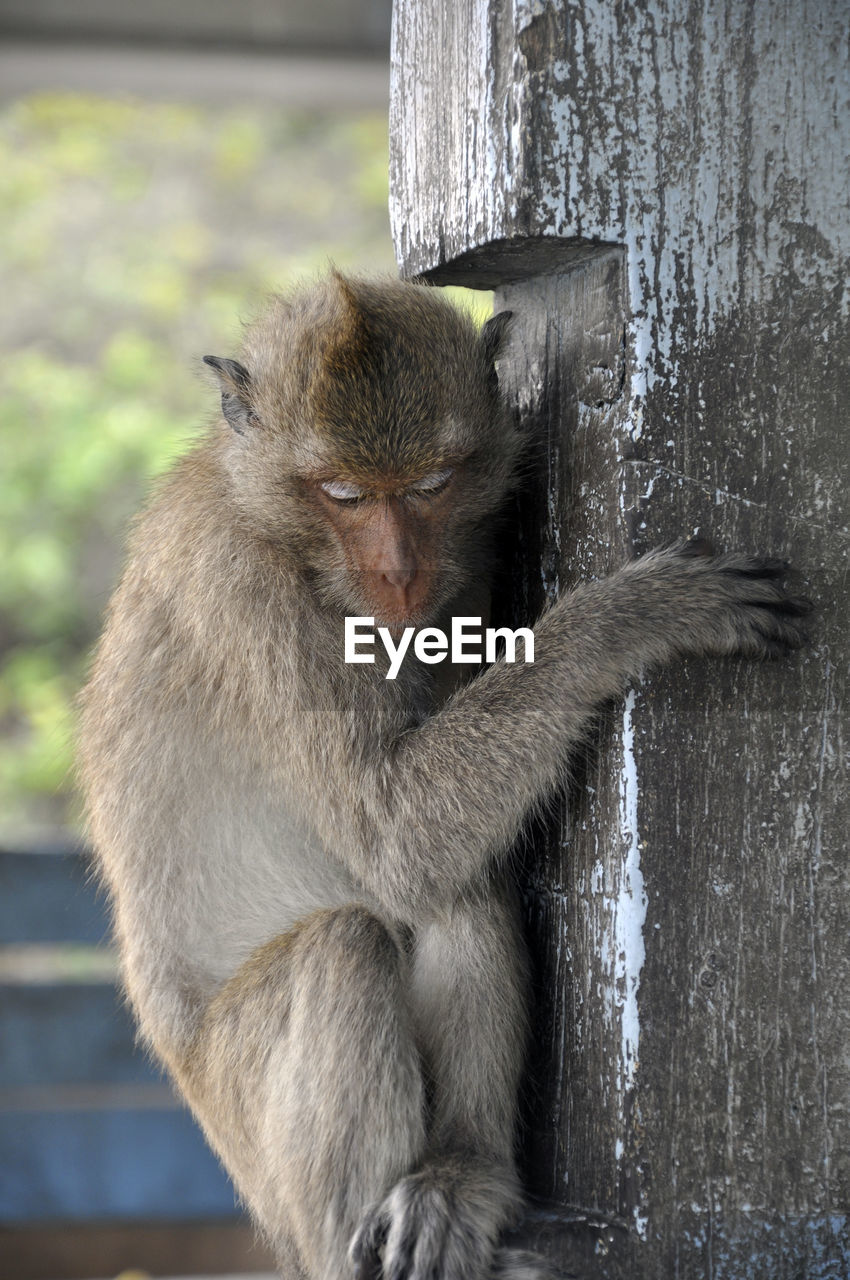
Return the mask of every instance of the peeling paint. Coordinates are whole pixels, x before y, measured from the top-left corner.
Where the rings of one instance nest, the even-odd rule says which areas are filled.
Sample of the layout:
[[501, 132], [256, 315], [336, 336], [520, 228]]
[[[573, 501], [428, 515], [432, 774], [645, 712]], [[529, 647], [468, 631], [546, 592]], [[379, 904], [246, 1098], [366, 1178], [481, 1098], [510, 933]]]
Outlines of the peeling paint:
[[[821, 164], [814, 187], [809, 157], [835, 150], [837, 122], [846, 111], [847, 79], [831, 74], [836, 46], [846, 41], [846, 9], [841, 0], [824, 0], [816, 6], [817, 40], [795, 39], [802, 12], [798, 0], [771, 5], [692, 5], [686, 14], [671, 0], [624, 8], [599, 0], [568, 7], [550, 0], [514, 0], [512, 41], [491, 17], [489, 0], [438, 15], [438, 29], [415, 45], [424, 65], [408, 66], [402, 45], [403, 22], [397, 22], [395, 62], [411, 75], [416, 92], [394, 95], [392, 221], [401, 261], [409, 272], [434, 267], [437, 242], [444, 260], [515, 231], [624, 244], [628, 249], [634, 437], [641, 436], [641, 404], [659, 377], [676, 384], [678, 336], [685, 322], [692, 333], [705, 333], [743, 297], [766, 300], [789, 272], [800, 287], [846, 279], [850, 252], [846, 165]], [[438, 107], [440, 65], [428, 65], [460, 41], [466, 55], [451, 67], [470, 77], [463, 93], [444, 93]], [[453, 183], [444, 164], [429, 167], [421, 147], [426, 138], [441, 154], [461, 154], [475, 184]], [[548, 44], [529, 67], [522, 36], [545, 19]], [[820, 86], [792, 116], [787, 112], [787, 95], [801, 85]], [[467, 104], [480, 102], [480, 127], [468, 135]], [[663, 75], [646, 75], [645, 60], [657, 66], [660, 47], [667, 51]], [[749, 102], [757, 102], [745, 138], [737, 124]], [[846, 317], [850, 298], [844, 290], [837, 303]], [[753, 193], [744, 211], [734, 191]], [[427, 116], [427, 133], [416, 128], [420, 113]], [[424, 199], [421, 184], [427, 175], [431, 187]], [[711, 77], [719, 58], [724, 75]]]

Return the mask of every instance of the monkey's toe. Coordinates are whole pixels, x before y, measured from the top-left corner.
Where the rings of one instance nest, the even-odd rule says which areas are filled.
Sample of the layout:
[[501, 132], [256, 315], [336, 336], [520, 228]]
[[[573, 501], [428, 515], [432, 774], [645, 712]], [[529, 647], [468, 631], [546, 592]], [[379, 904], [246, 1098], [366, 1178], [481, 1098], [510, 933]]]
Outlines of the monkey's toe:
[[377, 1206], [366, 1214], [349, 1247], [349, 1259], [352, 1265], [355, 1280], [381, 1280], [383, 1272], [382, 1253], [386, 1240], [389, 1227], [389, 1218], [384, 1206]]
[[[428, 1173], [424, 1172], [402, 1179], [382, 1204], [367, 1214], [348, 1250], [356, 1280], [454, 1280], [483, 1280], [489, 1273], [492, 1245], [488, 1232], [483, 1229], [461, 1197]], [[508, 1280], [511, 1274], [507, 1269], [502, 1274]], [[515, 1280], [522, 1280], [520, 1272]]]

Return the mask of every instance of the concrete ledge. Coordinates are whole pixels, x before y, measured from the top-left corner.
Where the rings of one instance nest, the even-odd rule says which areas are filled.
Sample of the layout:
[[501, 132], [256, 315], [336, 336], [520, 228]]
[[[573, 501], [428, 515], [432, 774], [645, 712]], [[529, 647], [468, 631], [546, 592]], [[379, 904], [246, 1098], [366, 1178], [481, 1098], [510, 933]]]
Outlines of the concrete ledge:
[[375, 52], [389, 53], [392, 0], [252, 0], [243, 6], [228, 0], [147, 0], [143, 6], [130, 0], [46, 0], [4, 0], [0, 9], [0, 31], [28, 38], [141, 41], [167, 46], [182, 42], [192, 46], [249, 47]]
[[0, 47], [0, 100], [14, 98], [30, 92], [59, 90], [189, 101], [255, 101], [307, 108], [386, 109], [389, 95], [389, 59], [383, 56], [342, 56], [259, 51], [133, 47], [123, 44], [92, 44], [6, 39]]
[[4, 1266], [2, 1274], [21, 1280], [89, 1280], [94, 1277], [115, 1276], [128, 1269], [163, 1276], [228, 1276], [233, 1280], [249, 1277], [253, 1280], [276, 1280], [273, 1257], [258, 1243], [253, 1226], [246, 1221], [219, 1225], [190, 1223], [149, 1225], [127, 1224], [76, 1226], [57, 1224], [0, 1229], [0, 1252]]

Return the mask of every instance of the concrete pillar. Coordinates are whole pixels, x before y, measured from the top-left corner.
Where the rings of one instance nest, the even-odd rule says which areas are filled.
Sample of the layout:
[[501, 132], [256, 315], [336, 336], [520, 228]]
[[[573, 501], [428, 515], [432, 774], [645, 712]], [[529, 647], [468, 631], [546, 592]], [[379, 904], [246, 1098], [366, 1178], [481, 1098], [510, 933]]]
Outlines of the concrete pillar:
[[524, 888], [537, 974], [538, 1008], [523, 1135], [528, 1184], [544, 1205], [525, 1227], [572, 1275], [837, 1280], [850, 1274], [850, 896], [847, 699], [849, 635], [850, 347], [847, 282], [850, 247], [850, 12], [845, 0], [651, 0], [643, 4], [593, 0], [395, 0], [390, 205], [402, 273], [490, 289], [518, 318], [500, 375], [523, 423], [546, 444], [537, 479], [518, 511], [514, 609], [533, 615], [546, 595], [663, 542], [699, 533], [717, 545], [789, 556], [819, 606], [808, 650], [776, 663], [693, 661], [647, 676], [600, 718], [599, 732], [552, 821], [536, 830]]

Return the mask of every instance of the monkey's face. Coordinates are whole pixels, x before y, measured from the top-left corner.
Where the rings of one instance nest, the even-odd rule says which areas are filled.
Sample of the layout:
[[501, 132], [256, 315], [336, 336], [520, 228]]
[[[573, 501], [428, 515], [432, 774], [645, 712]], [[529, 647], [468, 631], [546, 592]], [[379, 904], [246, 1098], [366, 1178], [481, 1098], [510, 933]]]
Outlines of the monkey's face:
[[[435, 617], [446, 596], [458, 586], [464, 565], [456, 563], [451, 535], [464, 473], [463, 465], [446, 465], [411, 479], [377, 474], [360, 481], [338, 478], [322, 479], [307, 486], [318, 519], [325, 522], [338, 554], [326, 560], [326, 581], [341, 607], [362, 616], [374, 616], [379, 624], [395, 629], [410, 625], [419, 626]], [[335, 560], [335, 572], [329, 572]]]
[[223, 437], [236, 497], [249, 522], [305, 576], [320, 603], [344, 615], [371, 616], [392, 629], [433, 622], [451, 601], [487, 575], [492, 516], [510, 484], [519, 441], [499, 399], [493, 364], [506, 316], [481, 332], [435, 291], [421, 286], [351, 282], [335, 276], [326, 284], [287, 302], [279, 300], [247, 337], [245, 363], [207, 358], [221, 380], [223, 413], [232, 430]]

